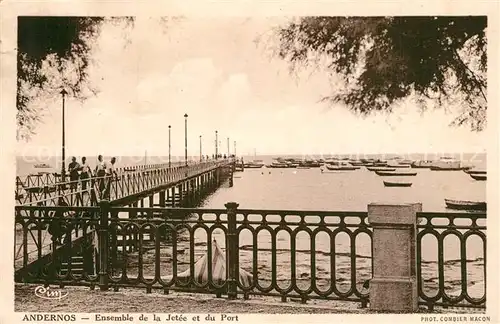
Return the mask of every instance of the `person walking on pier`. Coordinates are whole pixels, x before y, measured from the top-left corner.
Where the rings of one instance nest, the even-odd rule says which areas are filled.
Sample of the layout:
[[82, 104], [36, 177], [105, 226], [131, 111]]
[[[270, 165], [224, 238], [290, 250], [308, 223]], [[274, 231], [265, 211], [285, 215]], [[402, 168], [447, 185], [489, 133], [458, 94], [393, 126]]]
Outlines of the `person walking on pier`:
[[106, 187], [106, 183], [105, 179], [106, 173], [106, 165], [101, 154], [98, 157], [98, 163], [97, 163], [95, 175], [97, 178], [99, 193], [99, 194], [102, 199], [102, 196]]
[[70, 177], [70, 189], [72, 190], [76, 190], [78, 183], [79, 175], [78, 170], [80, 169], [80, 165], [76, 161], [76, 157], [72, 157], [72, 162], [68, 165], [68, 169]]
[[116, 161], [116, 157], [112, 157], [110, 161], [110, 165], [109, 166], [106, 170], [106, 177], [107, 179], [106, 183], [106, 187], [104, 195], [105, 199], [110, 199], [110, 197], [111, 187], [114, 180], [116, 180], [117, 175], [115, 165]]
[[91, 175], [91, 171], [90, 167], [86, 161], [86, 157], [82, 157], [82, 163], [80, 169], [81, 170], [80, 177], [82, 185], [82, 189], [85, 193], [85, 190], [87, 190], [88, 179], [89, 179]]
[[[67, 227], [64, 220], [66, 211], [58, 210], [55, 214], [50, 223], [48, 229], [49, 234], [52, 235], [52, 240], [54, 244], [63, 244], [62, 237], [65, 233]], [[65, 201], [63, 197], [59, 197], [57, 207], [68, 207], [68, 205]], [[65, 240], [67, 242], [67, 236]]]

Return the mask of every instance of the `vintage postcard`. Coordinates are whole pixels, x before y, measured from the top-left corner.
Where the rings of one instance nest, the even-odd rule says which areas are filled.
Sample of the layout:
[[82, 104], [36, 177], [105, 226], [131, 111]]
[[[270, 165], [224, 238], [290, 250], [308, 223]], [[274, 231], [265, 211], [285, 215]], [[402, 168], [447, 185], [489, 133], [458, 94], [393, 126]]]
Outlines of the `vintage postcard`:
[[2, 235], [5, 250], [2, 260], [2, 322], [108, 322], [119, 323], [164, 322], [247, 323], [254, 322], [363, 322], [397, 320], [413, 322], [498, 323], [498, 199], [498, 115], [497, 108], [498, 3], [341, 1], [321, 2], [153, 2], [147, 5], [124, 2], [3, 2], [1, 11]]

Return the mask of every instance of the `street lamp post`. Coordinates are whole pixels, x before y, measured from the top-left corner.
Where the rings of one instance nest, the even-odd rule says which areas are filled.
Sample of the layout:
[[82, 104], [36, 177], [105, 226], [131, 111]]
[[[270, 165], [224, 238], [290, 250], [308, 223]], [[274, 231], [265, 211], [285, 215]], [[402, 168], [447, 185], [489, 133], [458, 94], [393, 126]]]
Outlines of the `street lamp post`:
[[227, 152], [228, 150], [227, 156], [229, 159], [230, 153], [230, 140], [228, 136], [227, 141]]
[[171, 166], [171, 125], [169, 125], [168, 128], [168, 134], [169, 150], [168, 157], [169, 169]]
[[65, 180], [65, 96], [69, 93], [64, 89], [60, 92], [62, 96], [62, 160], [61, 175], [61, 179], [63, 183]]
[[202, 162], [202, 135], [199, 136], [200, 141], [199, 146], [200, 144], [200, 162]]
[[218, 159], [218, 132], [216, 129], [215, 134], [215, 158]]
[[185, 166], [189, 165], [188, 164], [187, 159], [187, 121], [188, 115], [187, 113], [184, 115], [185, 119]]

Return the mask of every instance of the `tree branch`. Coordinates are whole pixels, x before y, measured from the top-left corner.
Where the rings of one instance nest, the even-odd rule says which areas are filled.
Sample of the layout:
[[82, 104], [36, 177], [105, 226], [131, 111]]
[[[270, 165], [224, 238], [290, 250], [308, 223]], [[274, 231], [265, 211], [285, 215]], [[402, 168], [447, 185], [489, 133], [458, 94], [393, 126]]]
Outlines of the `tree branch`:
[[487, 102], [487, 98], [485, 93], [483, 89], [486, 89], [486, 85], [480, 80], [479, 80], [477, 76], [465, 63], [460, 57], [456, 48], [454, 51], [454, 56], [455, 56], [457, 60], [466, 71], [468, 71], [472, 80], [478, 87], [485, 102]]

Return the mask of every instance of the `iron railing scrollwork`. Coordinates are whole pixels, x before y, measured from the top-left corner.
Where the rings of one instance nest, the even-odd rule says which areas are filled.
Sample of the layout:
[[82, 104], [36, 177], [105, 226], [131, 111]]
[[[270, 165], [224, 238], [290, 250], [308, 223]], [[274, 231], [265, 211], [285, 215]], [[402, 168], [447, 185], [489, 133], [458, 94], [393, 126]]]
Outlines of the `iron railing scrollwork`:
[[[360, 234], [366, 235], [367, 242], [371, 245], [371, 231], [368, 226], [366, 212], [313, 212], [295, 211], [239, 210], [235, 204], [227, 204], [225, 209], [112, 207], [106, 202], [101, 202], [99, 207], [52, 207], [17, 206], [16, 228], [24, 233], [20, 245], [24, 243], [29, 231], [29, 211], [52, 213], [63, 211], [70, 214], [66, 220], [67, 225], [60, 245], [53, 245], [51, 251], [39, 250], [34, 246], [29, 247], [43, 258], [44, 254], [51, 255], [49, 272], [44, 275], [22, 270], [36, 268], [30, 265], [34, 262], [23, 254], [23, 264], [17, 266], [19, 281], [98, 285], [103, 289], [125, 287], [143, 287], [150, 291], [155, 288], [166, 291], [177, 290], [223, 293], [232, 298], [242, 294], [245, 298], [253, 294], [258, 295], [279, 296], [283, 299], [298, 298], [304, 301], [311, 298], [356, 301], [366, 304], [368, 300], [368, 292], [363, 290], [363, 282], [371, 277], [371, 250], [366, 255], [357, 251], [357, 239]], [[98, 245], [94, 240], [96, 270], [92, 275], [76, 276], [70, 272], [60, 275], [60, 266], [63, 262], [68, 269], [72, 267], [71, 251], [83, 242], [74, 243], [77, 235], [98, 237]], [[364, 274], [358, 275], [358, 258], [364, 259]], [[288, 235], [290, 243], [288, 248], [283, 247], [282, 233]], [[345, 250], [339, 250], [341, 237], [350, 247]], [[259, 240], [263, 234], [269, 238], [267, 247]], [[222, 249], [225, 263], [220, 265], [219, 244]], [[204, 255], [206, 262], [200, 270], [200, 253]], [[242, 271], [251, 274], [247, 281], [242, 280]], [[329, 263], [322, 259], [323, 266], [318, 268], [318, 259], [330, 258]], [[84, 217], [76, 212], [86, 211], [92, 217]], [[304, 243], [311, 240], [310, 249], [304, 248]], [[43, 222], [43, 218], [32, 215], [36, 219]], [[219, 243], [216, 247], [211, 244], [213, 240]], [[281, 256], [289, 254], [288, 261]], [[261, 257], [272, 259], [270, 263]], [[26, 251], [30, 244], [24, 244]]]
[[[417, 213], [418, 222], [417, 247], [417, 270], [418, 290], [420, 298], [420, 304], [432, 309], [436, 306], [443, 306], [447, 307], [458, 306], [485, 308], [486, 302], [486, 213], [447, 213]], [[458, 247], [458, 254], [445, 261], [447, 241], [448, 238], [458, 240], [458, 244], [448, 245], [456, 252]], [[469, 278], [468, 267], [482, 267], [482, 278]], [[470, 295], [468, 288], [474, 285], [478, 289], [482, 290], [479, 295], [474, 297]], [[459, 281], [460, 289], [451, 292], [450, 280]], [[430, 257], [431, 251], [436, 252], [437, 260], [425, 260], [424, 254]], [[428, 238], [436, 240], [436, 244], [425, 244], [424, 240]], [[437, 275], [431, 276], [431, 273], [436, 271]], [[434, 270], [428, 269], [431, 264]], [[476, 237], [476, 244], [472, 243]], [[425, 273], [428, 278], [423, 278]]]
[[[372, 232], [366, 212], [275, 210], [239, 209], [236, 203], [228, 203], [225, 209], [136, 207], [118, 207], [103, 201], [97, 206], [90, 207], [72, 206], [16, 206], [15, 253], [16, 281], [48, 283], [54, 284], [99, 286], [103, 290], [125, 287], [141, 287], [150, 292], [154, 289], [161, 289], [166, 293], [171, 290], [226, 294], [231, 298], [241, 295], [247, 298], [251, 295], [277, 296], [283, 300], [296, 299], [306, 302], [309, 298], [360, 302], [365, 307], [369, 301], [369, 290], [366, 284], [372, 277]], [[416, 253], [419, 305], [453, 307], [485, 307], [486, 295], [475, 296], [469, 291], [472, 284], [486, 283], [486, 215], [475, 213], [417, 213]], [[63, 229], [58, 242], [52, 243], [48, 229], [57, 215], [62, 216]], [[479, 278], [477, 269], [482, 266], [483, 277]], [[435, 260], [429, 257], [429, 251], [435, 251]], [[83, 260], [84, 269], [74, 268]], [[449, 248], [459, 254], [450, 257]], [[448, 243], [451, 237], [459, 243]], [[459, 292], [449, 292], [459, 286]]]

